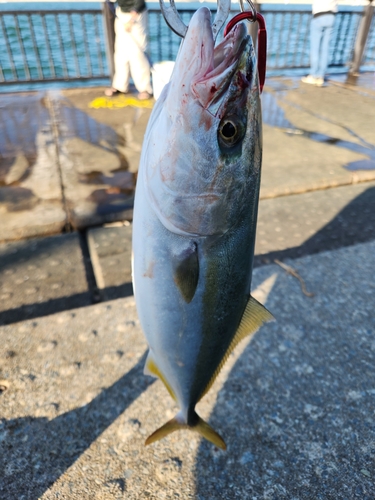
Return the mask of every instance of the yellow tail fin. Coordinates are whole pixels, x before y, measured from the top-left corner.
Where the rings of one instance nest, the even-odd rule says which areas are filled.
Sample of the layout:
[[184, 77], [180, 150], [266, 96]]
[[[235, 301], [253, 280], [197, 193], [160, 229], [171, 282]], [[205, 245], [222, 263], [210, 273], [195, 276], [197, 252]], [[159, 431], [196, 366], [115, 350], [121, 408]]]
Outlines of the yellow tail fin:
[[197, 422], [194, 426], [189, 426], [187, 423], [183, 422], [181, 414], [177, 414], [176, 416], [154, 432], [146, 439], [145, 444], [146, 445], [153, 443], [178, 430], [186, 429], [196, 431], [203, 437], [221, 449], [226, 450], [226, 444], [222, 438], [209, 424], [199, 417], [199, 415], [195, 414]]

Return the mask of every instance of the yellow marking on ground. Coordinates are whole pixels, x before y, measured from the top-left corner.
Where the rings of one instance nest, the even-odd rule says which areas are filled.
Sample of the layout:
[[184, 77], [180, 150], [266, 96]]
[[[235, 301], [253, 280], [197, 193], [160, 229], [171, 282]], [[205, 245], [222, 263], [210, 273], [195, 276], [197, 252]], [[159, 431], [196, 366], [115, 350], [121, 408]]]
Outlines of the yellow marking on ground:
[[128, 107], [143, 108], [152, 109], [154, 104], [153, 99], [142, 100], [142, 101], [132, 96], [119, 95], [115, 97], [110, 97], [102, 96], [95, 99], [89, 103], [89, 107], [96, 109], [103, 108], [107, 108], [111, 109]]

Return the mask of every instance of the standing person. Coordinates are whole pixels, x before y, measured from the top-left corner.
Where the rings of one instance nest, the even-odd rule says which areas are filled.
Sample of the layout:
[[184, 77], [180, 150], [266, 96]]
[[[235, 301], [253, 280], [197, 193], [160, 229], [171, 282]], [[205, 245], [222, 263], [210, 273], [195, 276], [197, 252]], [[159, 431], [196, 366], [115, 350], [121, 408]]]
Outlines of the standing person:
[[152, 93], [150, 65], [146, 52], [147, 48], [147, 32], [148, 14], [145, 2], [144, 0], [118, 0], [118, 5], [116, 9], [115, 28], [114, 64], [115, 70], [111, 88], [106, 89], [105, 95], [111, 96], [119, 92], [126, 93], [129, 91], [129, 81], [131, 75], [138, 93], [138, 99], [143, 100], [152, 97]]
[[309, 75], [302, 78], [302, 82], [319, 86], [324, 86], [324, 77], [327, 71], [329, 54], [329, 44], [332, 36], [335, 17], [337, 10], [337, 0], [313, 0], [312, 9], [313, 17], [311, 21], [310, 34], [310, 62], [311, 66]]

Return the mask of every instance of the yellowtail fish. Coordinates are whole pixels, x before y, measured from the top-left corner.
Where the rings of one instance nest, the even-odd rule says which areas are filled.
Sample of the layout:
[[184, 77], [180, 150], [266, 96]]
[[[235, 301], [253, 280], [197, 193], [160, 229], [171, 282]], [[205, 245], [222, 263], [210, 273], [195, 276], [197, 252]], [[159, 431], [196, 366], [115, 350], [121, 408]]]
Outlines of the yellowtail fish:
[[272, 319], [272, 315], [250, 295], [252, 268], [258, 205], [262, 151], [260, 101], [256, 59], [253, 46], [244, 23], [238, 24], [215, 48], [209, 9], [201, 8], [193, 16], [179, 51], [170, 83], [165, 87], [152, 112], [145, 136], [136, 190], [133, 226], [133, 281], [138, 315], [150, 349], [144, 371], [161, 380], [181, 410], [175, 417], [153, 433], [146, 441], [148, 445], [177, 430], [186, 428], [194, 430], [219, 447], [225, 449], [225, 441], [195, 412], [195, 406], [210, 388], [228, 356], [241, 339], [254, 333], [263, 323]]

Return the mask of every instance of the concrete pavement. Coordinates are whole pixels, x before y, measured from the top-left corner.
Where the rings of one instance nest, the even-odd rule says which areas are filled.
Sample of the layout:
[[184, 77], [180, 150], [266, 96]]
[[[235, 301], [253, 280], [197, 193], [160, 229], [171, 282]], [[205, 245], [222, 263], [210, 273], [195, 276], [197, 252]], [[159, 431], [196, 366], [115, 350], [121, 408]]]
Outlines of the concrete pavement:
[[187, 430], [176, 433], [154, 445], [144, 448], [145, 437], [176, 413], [175, 405], [161, 383], [142, 374], [146, 345], [141, 332], [132, 297], [120, 299], [0, 327], [2, 341], [1, 378], [8, 385], [1, 396], [0, 453], [0, 497], [10, 499], [144, 499], [300, 499], [371, 500], [374, 496], [375, 436], [373, 420], [375, 390], [374, 379], [375, 347], [374, 325], [375, 289], [373, 274], [375, 263], [375, 245], [374, 241], [285, 262], [296, 270], [312, 296], [303, 294], [299, 280], [274, 263], [254, 270], [254, 293], [273, 313], [278, 321], [262, 328], [250, 344], [246, 341], [239, 345], [208, 394], [199, 405], [198, 411], [227, 440], [228, 450], [224, 453]]
[[150, 112], [148, 108], [102, 109], [91, 109], [89, 105], [98, 95], [102, 95], [103, 89], [73, 91], [60, 92], [52, 91], [2, 96], [2, 106], [0, 110], [0, 212], [0, 242], [59, 233], [65, 230], [80, 229], [113, 221], [131, 218], [135, 179], [144, 131]]
[[[11, 242], [0, 245], [0, 325], [41, 316], [87, 304], [127, 296], [132, 294], [130, 261], [131, 253], [131, 225], [127, 221], [88, 230], [84, 232]], [[294, 258], [352, 245], [356, 243], [372, 241], [375, 237], [375, 182], [363, 183], [294, 195], [261, 200], [260, 204], [255, 253], [255, 266], [269, 264], [275, 259]]]
[[[23, 499], [207, 499], [368, 500], [375, 498], [374, 463], [375, 436], [373, 424], [375, 334], [374, 309], [375, 224], [374, 91], [366, 87], [346, 87], [337, 81], [320, 90], [289, 79], [271, 79], [264, 94], [264, 161], [253, 279], [254, 295], [272, 311], [278, 321], [261, 329], [252, 342], [239, 345], [211, 390], [199, 406], [199, 412], [225, 437], [229, 450], [224, 454], [188, 431], [177, 433], [151, 447], [143, 448], [144, 438], [175, 413], [174, 403], [161, 385], [142, 374], [146, 347], [136, 314], [130, 280], [131, 202], [142, 138], [149, 110], [94, 108], [88, 106], [99, 90], [27, 97], [26, 101], [10, 100], [0, 111], [7, 114], [0, 158], [0, 234], [4, 241], [0, 246], [0, 499]], [[33, 116], [29, 132], [23, 125]], [[17, 136], [11, 134], [15, 120]]]
[[[0, 324], [74, 307], [77, 303], [71, 299], [94, 301], [119, 297], [131, 293], [129, 247], [132, 227], [124, 225], [131, 216], [131, 206], [142, 140], [150, 109], [146, 107], [101, 107], [103, 99], [101, 88], [4, 97], [3, 103], [0, 170], [0, 239], [13, 243], [0, 244], [2, 292], [0, 306]], [[374, 229], [375, 133], [373, 128], [375, 91], [365, 78], [363, 86], [353, 87], [344, 86], [340, 81], [333, 81], [325, 88], [311, 87], [291, 78], [268, 79], [263, 96], [264, 140], [264, 157], [256, 255], [256, 265], [284, 256], [292, 257], [371, 239]], [[46, 247], [53, 258], [54, 241], [65, 241], [64, 236], [45, 239], [47, 235], [79, 229], [75, 237], [66, 240], [74, 250], [80, 285], [74, 288], [51, 288], [49, 281], [41, 280], [28, 267], [27, 255], [34, 259], [34, 246]], [[42, 271], [52, 279], [54, 287], [60, 282], [67, 286], [66, 265], [56, 266], [52, 274], [48, 266]], [[22, 293], [14, 293], [12, 272], [21, 273], [27, 286]], [[121, 106], [125, 100], [122, 95], [117, 101], [106, 100]], [[36, 290], [37, 301], [31, 293], [25, 297], [26, 290]], [[106, 229], [106, 224], [114, 225], [113, 229]], [[33, 235], [43, 239], [29, 240]], [[42, 257], [37, 266], [44, 266]]]
[[[127, 99], [131, 105], [134, 98], [115, 97], [111, 100], [101, 98], [103, 89], [87, 89], [43, 92], [2, 96], [0, 147], [0, 242], [59, 233], [117, 221], [130, 220], [134, 189], [143, 136], [153, 101], [145, 107], [98, 107], [98, 101], [123, 106]], [[360, 87], [345, 87], [339, 82], [331, 82], [324, 88], [309, 86], [296, 80], [278, 78], [268, 80], [262, 97], [264, 125], [264, 155], [261, 199], [288, 195], [375, 180], [375, 134], [373, 125], [375, 90]]]

